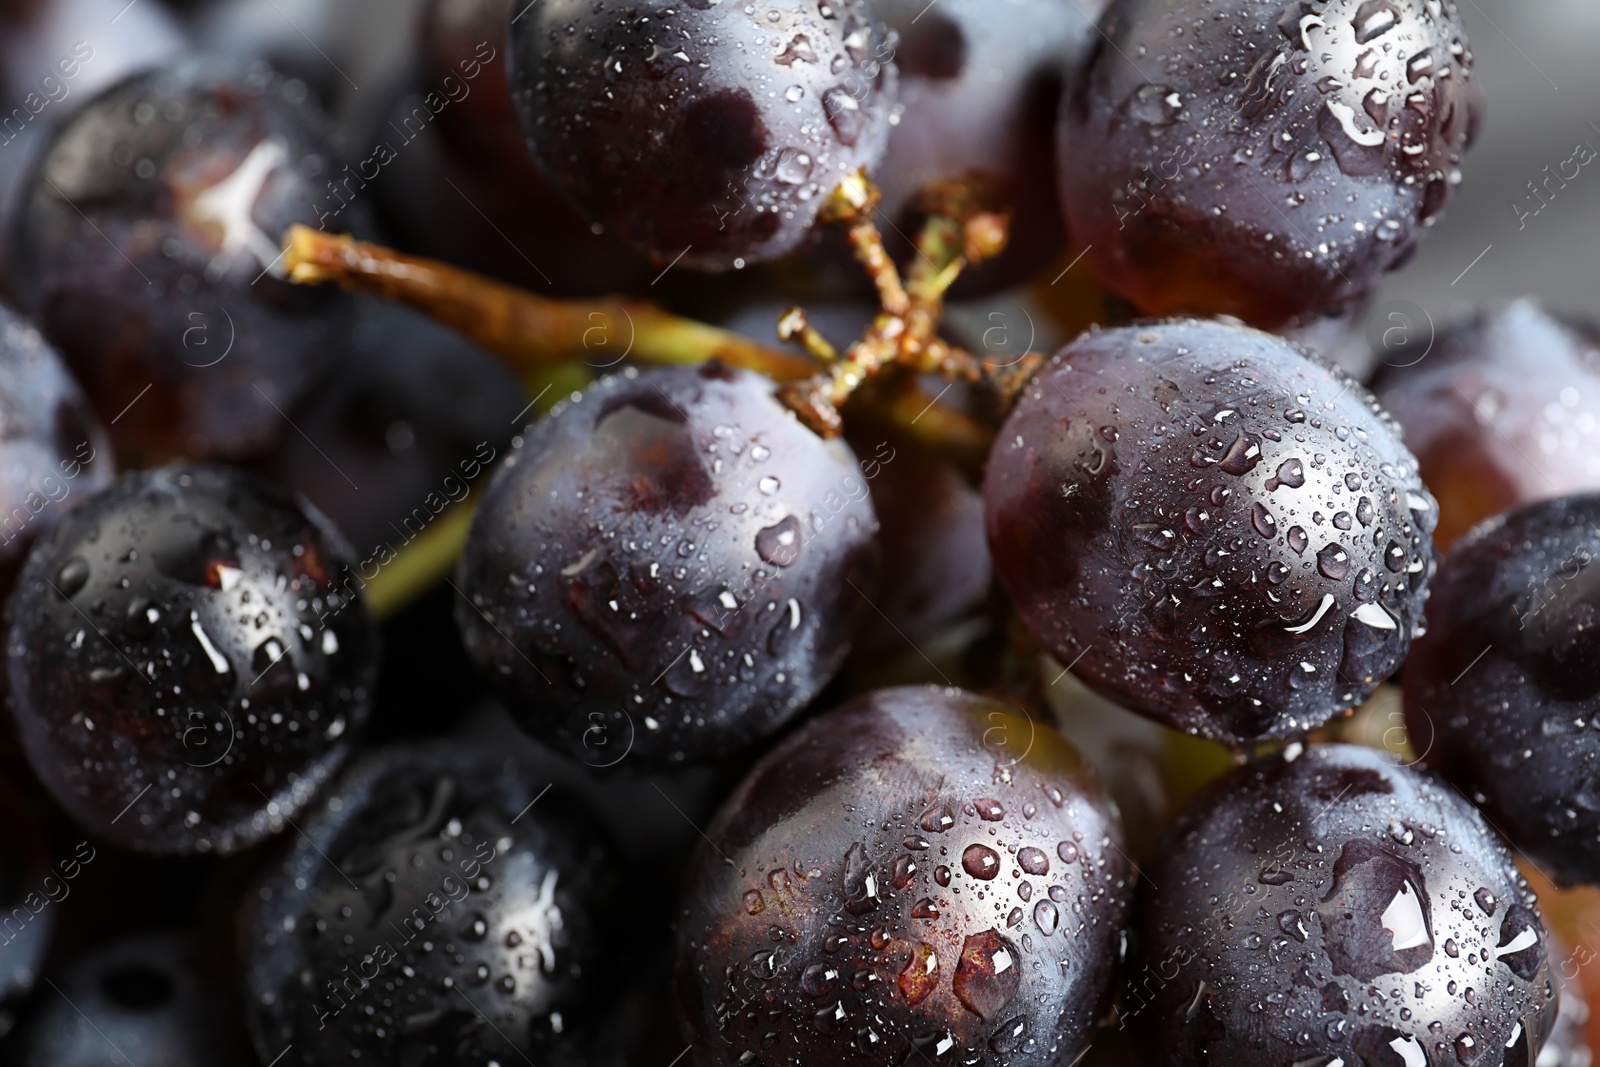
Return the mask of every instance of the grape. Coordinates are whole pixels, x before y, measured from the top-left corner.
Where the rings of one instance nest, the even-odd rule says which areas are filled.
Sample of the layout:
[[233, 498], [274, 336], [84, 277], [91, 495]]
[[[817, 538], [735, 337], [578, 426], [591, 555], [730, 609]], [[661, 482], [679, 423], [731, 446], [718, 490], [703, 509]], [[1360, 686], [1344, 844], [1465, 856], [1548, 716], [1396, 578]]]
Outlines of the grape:
[[56, 352], [28, 322], [0, 304], [0, 598], [8, 592], [30, 544], [53, 525], [69, 507], [108, 485], [113, 475], [113, 461], [106, 433]]
[[692, 762], [717, 756], [770, 733], [811, 700], [839, 668], [877, 575], [876, 519], [855, 459], [843, 442], [825, 442], [803, 427], [775, 398], [768, 378], [714, 364], [621, 374], [598, 383], [534, 426], [496, 474], [481, 502], [460, 568], [457, 617], [466, 646], [513, 713], [533, 734], [592, 763], [596, 743], [612, 744], [644, 762]]
[[1417, 645], [1405, 673], [1406, 718], [1413, 746], [1429, 763], [1481, 804], [1496, 826], [1553, 876], [1567, 882], [1600, 882], [1600, 738], [1593, 727], [1600, 703], [1600, 495], [1587, 494], [1531, 504], [1478, 527], [1445, 557], [1429, 607], [1434, 628]]
[[124, 939], [90, 953], [59, 976], [50, 997], [39, 1002], [7, 1046], [7, 1062], [15, 1067], [76, 1067], [91, 1064], [160, 1064], [164, 1067], [209, 1067], [221, 1063], [245, 1063], [249, 1054], [230, 995], [231, 983], [223, 961], [192, 937], [173, 933], [155, 933]]
[[660, 0], [546, 0], [513, 18], [511, 85], [528, 144], [550, 177], [591, 218], [661, 262], [717, 270], [773, 258], [797, 248], [814, 221], [824, 199], [847, 173], [880, 160], [888, 137], [895, 88], [888, 43], [866, 0], [775, 0], [758, 6]]
[[1142, 1047], [1141, 1063], [1168, 1065], [1235, 1064], [1241, 1067], [1280, 1067], [1292, 1063], [1414, 1067], [1425, 1064], [1533, 1064], [1556, 1017], [1557, 994], [1535, 899], [1504, 846], [1463, 798], [1433, 777], [1394, 766], [1380, 753], [1350, 745], [1298, 746], [1239, 768], [1194, 798], [1173, 826], [1147, 878], [1121, 1021]]
[[1437, 220], [1459, 178], [1458, 159], [1472, 140], [1482, 105], [1471, 75], [1472, 61], [1454, 0], [1115, 0], [1100, 22], [1105, 35], [1074, 85], [1059, 133], [1061, 193], [1069, 225], [1105, 281], [1147, 314], [1226, 313], [1267, 329], [1357, 299], [1410, 257], [1422, 232]]
[[173, 467], [129, 473], [69, 515], [31, 551], [8, 607], [8, 671], [16, 724], [30, 763], [62, 807], [106, 840], [155, 853], [235, 852], [282, 828], [342, 762], [368, 713], [377, 660], [376, 638], [351, 570], [350, 550], [324, 518], [264, 483], [226, 468]]
[[1050, 653], [1105, 696], [1168, 725], [1226, 742], [1294, 736], [1359, 703], [1399, 667], [1419, 625], [1434, 561], [1430, 532], [1437, 512], [1393, 423], [1358, 384], [1279, 339], [1253, 330], [1191, 320], [1089, 333], [1057, 354], [1027, 389], [999, 435], [988, 466], [985, 495], [991, 553], [1024, 622]]
[[1448, 547], [1480, 521], [1533, 501], [1600, 488], [1600, 339], [1589, 324], [1554, 316], [1527, 299], [1494, 311], [1483, 311], [1433, 337], [1431, 346], [1403, 356], [1403, 365], [1383, 363], [1373, 386], [1381, 401], [1404, 426], [1407, 442], [1421, 461], [1423, 477], [1440, 501], [1440, 524], [1436, 537], [1442, 549]]
[[[507, 72], [512, 0], [434, 0], [424, 8], [416, 67], [371, 133], [369, 152], [377, 154], [379, 144], [395, 153], [372, 186], [386, 233], [408, 250], [486, 273], [537, 292], [558, 295], [594, 295], [646, 290], [661, 271], [609, 233], [595, 233], [530, 156], [511, 103]], [[431, 95], [439, 111], [434, 115], [427, 103]]]
[[362, 299], [346, 340], [342, 337], [331, 378], [293, 417], [304, 434], [295, 434], [276, 451], [269, 464], [275, 480], [304, 494], [358, 546], [360, 561], [385, 560], [426, 532], [451, 504], [468, 502], [486, 485], [491, 463], [504, 452], [527, 402], [516, 376], [506, 365], [453, 332], [400, 305]]
[[763, 1063], [1003, 1062], [1017, 1067], [1074, 1062], [1108, 1009], [1131, 885], [1118, 816], [1085, 760], [1054, 731], [1006, 705], [955, 690], [910, 687], [872, 692], [807, 724], [761, 760], [710, 823], [690, 869], [678, 931], [677, 984], [685, 1031], [702, 1067]]
[[945, 0], [931, 7], [925, 0], [873, 0], [874, 9], [899, 40], [893, 56], [900, 75], [899, 95], [904, 111], [892, 134], [883, 163], [872, 172], [884, 193], [883, 216], [893, 224], [882, 226], [894, 246], [907, 244], [893, 238], [915, 232], [916, 220], [907, 217], [916, 193], [933, 181], [957, 178], [977, 179], [1000, 206], [1012, 214], [1011, 239], [1005, 254], [959, 284], [958, 296], [997, 290], [1035, 276], [1065, 249], [1067, 238], [1058, 200], [1052, 142], [1065, 83], [1090, 48], [1096, 18], [1108, 0]]
[[982, 498], [955, 466], [899, 432], [868, 425], [846, 430], [845, 436], [859, 457], [880, 524], [879, 539], [883, 555], [882, 590], [855, 643], [857, 653], [866, 661], [881, 663], [883, 655], [911, 652], [942, 627], [973, 611], [988, 593], [993, 575], [984, 531]]
[[123, 81], [84, 106], [56, 136], [30, 181], [12, 250], [21, 305], [58, 347], [102, 415], [114, 421], [114, 440], [129, 459], [239, 457], [261, 454], [290, 429], [284, 415], [317, 382], [320, 348], [344, 301], [333, 291], [296, 286], [273, 275], [280, 236], [292, 222], [360, 230], [363, 207], [354, 183], [339, 186], [350, 205], [333, 191], [322, 119], [303, 104], [304, 86], [282, 82], [262, 66], [239, 71], [187, 59]]
[[609, 923], [620, 902], [609, 846], [590, 814], [561, 788], [551, 790], [526, 766], [460, 744], [384, 749], [354, 767], [307, 823], [294, 851], [259, 883], [258, 905], [245, 926], [250, 950], [245, 969], [250, 1027], [263, 1064], [282, 1054], [284, 1067], [351, 1063], [585, 1063], [584, 1053], [607, 1039], [604, 1007], [613, 996]]

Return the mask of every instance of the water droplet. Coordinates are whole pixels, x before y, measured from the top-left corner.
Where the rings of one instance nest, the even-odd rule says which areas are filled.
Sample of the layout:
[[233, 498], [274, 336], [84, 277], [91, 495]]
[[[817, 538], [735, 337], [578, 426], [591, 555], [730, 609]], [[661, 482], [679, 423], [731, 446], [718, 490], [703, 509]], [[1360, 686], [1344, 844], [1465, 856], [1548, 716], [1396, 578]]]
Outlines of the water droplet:
[[69, 599], [81, 590], [87, 583], [91, 573], [89, 564], [82, 557], [74, 556], [67, 560], [58, 570], [55, 581], [58, 593], [64, 598]]
[[964, 1006], [987, 1020], [996, 1018], [1016, 994], [1021, 979], [1020, 957], [1014, 945], [994, 928], [984, 932], [966, 937], [952, 982], [953, 991]]
[[999, 873], [1000, 863], [998, 854], [987, 846], [975, 843], [967, 847], [963, 852], [962, 865], [968, 875], [983, 880], [991, 880]]
[[1328, 544], [1319, 553], [1317, 558], [1319, 571], [1330, 580], [1341, 581], [1349, 574], [1350, 562], [1348, 554], [1342, 546], [1335, 544]]
[[986, 798], [975, 801], [975, 808], [980, 818], [986, 821], [999, 821], [1004, 818], [1004, 808], [997, 800]]
[[1369, 982], [1379, 975], [1410, 972], [1426, 964], [1434, 953], [1424, 876], [1416, 866], [1364, 841], [1347, 843], [1335, 865], [1333, 888], [1320, 908], [1328, 955], [1335, 971]]
[[951, 872], [948, 866], [940, 865], [935, 868], [934, 876], [936, 883], [943, 887], [948, 887], [951, 881]]
[[1063, 862], [1070, 864], [1077, 862], [1079, 855], [1079, 850], [1076, 844], [1070, 841], [1063, 841], [1058, 844], [1057, 853]]
[[1281, 486], [1296, 490], [1304, 485], [1305, 479], [1302, 461], [1297, 458], [1291, 458], [1280, 464], [1274, 478], [1268, 480], [1265, 487], [1270, 491], [1274, 491]]
[[1017, 856], [1018, 863], [1022, 870], [1031, 875], [1041, 876], [1047, 874], [1049, 870], [1049, 863], [1047, 855], [1040, 849], [1033, 847], [1024, 847], [1018, 851]]
[[1358, 10], [1353, 21], [1357, 44], [1367, 44], [1393, 29], [1399, 23], [1399, 13], [1389, 0], [1366, 0]]
[[858, 842], [852, 845], [845, 856], [843, 874], [843, 896], [846, 909], [857, 916], [876, 910], [879, 902], [879, 893], [876, 874], [872, 867], [864, 843]]
[[927, 810], [921, 817], [919, 824], [924, 831], [932, 833], [942, 833], [954, 825], [955, 819], [954, 813], [950, 805], [942, 803]]
[[1501, 927], [1499, 943], [1495, 951], [1496, 959], [1525, 981], [1533, 981], [1546, 960], [1542, 927], [1537, 916], [1531, 909], [1519, 904], [1509, 908]]
[[1252, 522], [1256, 530], [1263, 538], [1275, 538], [1277, 531], [1277, 525], [1275, 520], [1264, 504], [1258, 502], [1253, 505], [1252, 514]]
[[752, 889], [745, 892], [742, 899], [747, 914], [752, 915], [760, 914], [766, 908], [761, 894], [758, 890]]
[[908, 1005], [916, 1006], [937, 986], [939, 963], [934, 947], [919, 941], [913, 948], [910, 958], [898, 979], [898, 985]]
[[1287, 542], [1290, 548], [1297, 554], [1303, 554], [1308, 547], [1309, 539], [1303, 528], [1296, 526], [1289, 529], [1287, 535]]
[[1152, 84], [1144, 84], [1129, 97], [1124, 110], [1132, 118], [1146, 125], [1157, 126], [1170, 125], [1176, 121], [1182, 109], [1182, 100], [1180, 95], [1170, 87]]
[[801, 523], [795, 516], [789, 515], [775, 525], [764, 528], [756, 535], [755, 546], [759, 556], [766, 562], [785, 568], [794, 564], [798, 558], [800, 546]]
[[990, 1050], [998, 1054], [1009, 1054], [1021, 1047], [1027, 1032], [1025, 1016], [1018, 1016], [1000, 1024], [988, 1043]]
[[1260, 444], [1250, 438], [1241, 430], [1217, 465], [1220, 470], [1231, 475], [1241, 476], [1252, 470], [1261, 460]]
[[1494, 916], [1497, 905], [1497, 898], [1486, 888], [1480, 888], [1474, 894], [1474, 900], [1486, 915]]
[[1042, 934], [1047, 937], [1055, 933], [1059, 920], [1059, 914], [1054, 904], [1047, 900], [1041, 900], [1034, 907], [1033, 915], [1035, 923]]

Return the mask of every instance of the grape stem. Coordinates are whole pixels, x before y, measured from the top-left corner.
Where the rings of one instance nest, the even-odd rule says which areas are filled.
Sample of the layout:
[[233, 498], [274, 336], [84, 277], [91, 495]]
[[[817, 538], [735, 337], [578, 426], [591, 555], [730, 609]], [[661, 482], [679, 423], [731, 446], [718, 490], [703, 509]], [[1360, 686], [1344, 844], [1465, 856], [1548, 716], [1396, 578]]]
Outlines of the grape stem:
[[863, 172], [857, 171], [836, 187], [819, 215], [824, 222], [845, 226], [852, 250], [878, 290], [881, 310], [857, 342], [813, 376], [784, 385], [779, 395], [813, 431], [830, 438], [842, 432], [840, 409], [870, 381], [890, 367], [991, 385], [991, 369], [971, 354], [938, 338], [945, 295], [965, 267], [996, 257], [1006, 246], [1009, 219], [986, 208], [971, 185], [961, 181], [937, 182], [923, 191], [917, 205], [927, 218], [916, 242], [916, 254], [904, 279], [887, 250], [874, 220], [882, 196]]
[[[407, 255], [385, 247], [296, 225], [284, 235], [284, 268], [290, 280], [303, 284], [328, 283], [412, 306], [499, 356], [524, 377], [574, 358], [623, 352], [601, 366], [610, 366], [624, 358], [650, 365], [685, 365], [717, 360], [790, 383], [817, 378], [830, 362], [846, 363], [796, 310], [784, 315], [785, 337], [798, 339], [810, 355], [784, 351], [719, 328], [675, 315], [647, 302], [623, 299], [565, 300], [546, 298], [452, 265]], [[972, 474], [980, 471], [993, 439], [993, 430], [979, 421], [947, 407], [909, 377], [864, 390], [850, 403], [849, 412], [865, 421], [897, 428]], [[835, 421], [839, 404], [853, 395], [869, 375], [863, 374], [829, 406]], [[915, 314], [917, 297], [906, 298]]]

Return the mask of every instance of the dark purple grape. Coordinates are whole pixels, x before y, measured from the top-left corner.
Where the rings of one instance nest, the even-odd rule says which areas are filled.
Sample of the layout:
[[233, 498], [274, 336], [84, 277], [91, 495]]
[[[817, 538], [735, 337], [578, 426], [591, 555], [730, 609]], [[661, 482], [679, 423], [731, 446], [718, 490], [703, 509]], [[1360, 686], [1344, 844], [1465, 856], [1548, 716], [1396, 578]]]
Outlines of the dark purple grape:
[[687, 1038], [701, 1067], [753, 1064], [1003, 1063], [1015, 1067], [1074, 1063], [1109, 1008], [1132, 885], [1119, 818], [1087, 763], [1060, 735], [1009, 706], [956, 690], [911, 687], [875, 691], [811, 722], [764, 757], [711, 822], [690, 869], [678, 934], [676, 985]]
[[846, 438], [860, 458], [862, 475], [880, 522], [879, 539], [884, 560], [879, 592], [855, 642], [857, 656], [880, 664], [885, 654], [915, 653], [914, 648], [943, 627], [973, 611], [989, 592], [993, 574], [985, 537], [982, 497], [953, 464], [897, 431], [866, 425], [847, 429]]
[[351, 769], [305, 824], [294, 851], [261, 882], [243, 933], [249, 946], [245, 978], [250, 1025], [262, 1064], [283, 1055], [281, 1067], [362, 1063], [583, 1065], [608, 1039], [608, 1015], [619, 994], [612, 944], [614, 922], [626, 927], [607, 839], [585, 807], [528, 766], [483, 749], [452, 744], [383, 750]]
[[293, 416], [300, 429], [277, 450], [268, 466], [275, 480], [304, 494], [358, 547], [358, 571], [370, 579], [376, 568], [431, 527], [452, 504], [473, 500], [487, 482], [492, 463], [507, 447], [527, 403], [516, 375], [503, 363], [450, 330], [401, 305], [361, 299], [350, 330], [333, 352], [335, 367], [328, 382]]
[[1533, 1065], [1557, 1014], [1557, 993], [1535, 897], [1500, 841], [1466, 800], [1438, 779], [1393, 765], [1383, 754], [1356, 746], [1297, 746], [1239, 768], [1194, 798], [1179, 817], [1143, 884], [1138, 933], [1120, 1013], [1122, 1023], [1142, 1046], [1141, 1064], [1186, 1067], [1221, 1063], [1249, 1067], [1342, 1063], [1367, 1067], [1423, 1067], [1427, 1065]]
[[1471, 141], [1481, 110], [1464, 33], [1454, 0], [1115, 0], [1100, 22], [1105, 35], [1073, 87], [1059, 135], [1062, 199], [1071, 229], [1106, 282], [1147, 314], [1226, 313], [1269, 328], [1357, 299], [1412, 254], [1421, 233], [1437, 219], [1459, 178], [1459, 157]]
[[776, 729], [812, 699], [840, 667], [877, 576], [876, 520], [855, 459], [844, 442], [823, 442], [780, 405], [768, 378], [714, 364], [621, 374], [598, 383], [530, 429], [492, 481], [479, 507], [460, 569], [457, 618], [468, 649], [519, 721], [535, 735], [591, 762], [597, 721], [615, 722], [635, 759], [653, 763], [695, 762], [731, 751]]
[[241, 1064], [249, 1054], [224, 962], [193, 937], [167, 933], [142, 935], [97, 949], [57, 978], [55, 989], [39, 1001], [7, 1048], [7, 1063], [17, 1067], [87, 1067], [92, 1064], [159, 1064], [163, 1067], [210, 1067], [224, 1063]]
[[350, 569], [351, 550], [323, 517], [267, 484], [227, 468], [172, 467], [128, 474], [64, 518], [51, 535], [34, 545], [8, 607], [7, 655], [14, 716], [29, 761], [56, 799], [80, 822], [113, 843], [158, 853], [234, 852], [280, 830], [340, 765], [368, 714], [377, 656], [375, 632]]
[[1533, 504], [1486, 523], [1457, 544], [1443, 562], [1428, 609], [1434, 627], [1417, 645], [1404, 673], [1408, 732], [1416, 752], [1481, 805], [1495, 826], [1553, 876], [1565, 882], [1600, 882], [1600, 697], [1600, 497], [1592, 493]]
[[[53, 132], [82, 104], [113, 83], [133, 73], [167, 61], [187, 47], [187, 39], [170, 12], [158, 4], [141, 3], [122, 11], [116, 0], [20, 0], [0, 16], [0, 90], [7, 110], [0, 112], [0, 236], [13, 233], [27, 179], [50, 142]], [[0, 237], [0, 292], [13, 293], [10, 241]]]
[[1360, 385], [1277, 338], [1253, 330], [1191, 320], [1089, 333], [1057, 354], [1025, 392], [999, 435], [988, 466], [985, 494], [990, 546], [996, 567], [1028, 627], [1053, 655], [1101, 693], [1139, 713], [1195, 734], [1227, 742], [1293, 736], [1360, 702], [1401, 665], [1421, 618], [1434, 558], [1430, 533], [1437, 513], [1394, 424]]
[[507, 72], [512, 0], [433, 0], [424, 7], [414, 70], [405, 77], [387, 111], [379, 117], [361, 149], [376, 171], [379, 159], [387, 159], [372, 186], [386, 234], [407, 250], [470, 268], [539, 292], [561, 295], [593, 295], [645, 290], [661, 271], [614, 236], [596, 232], [532, 159], [512, 107]]
[[715, 271], [773, 258], [795, 249], [809, 231], [825, 198], [849, 172], [878, 163], [888, 138], [894, 101], [894, 72], [887, 38], [866, 0], [772, 0], [759, 6], [661, 0], [545, 0], [514, 17], [511, 28], [512, 88], [528, 144], [550, 177], [589, 217], [656, 259]]
[[1600, 339], [1590, 324], [1549, 314], [1531, 300], [1519, 300], [1500, 310], [1480, 312], [1466, 321], [1440, 331], [1431, 344], [1401, 362], [1381, 364], [1374, 387], [1382, 403], [1404, 426], [1407, 442], [1421, 462], [1422, 475], [1440, 502], [1440, 525], [1435, 538], [1444, 549], [1483, 520], [1521, 505], [1568, 494], [1600, 489]]
[[355, 185], [332, 173], [321, 119], [304, 102], [305, 86], [280, 80], [263, 66], [238, 71], [197, 60], [186, 60], [127, 79], [84, 106], [56, 136], [30, 181], [14, 240], [14, 266], [20, 303], [55, 343], [112, 429], [118, 448], [132, 458], [240, 457], [262, 453], [290, 430], [284, 414], [315, 384], [329, 325], [346, 305], [337, 292], [297, 286], [278, 276], [278, 240], [292, 222], [357, 230], [363, 210]]
[[1085, 56], [1094, 36], [1094, 21], [1108, 0], [945, 0], [930, 7], [926, 0], [871, 0], [887, 28], [899, 37], [894, 53], [903, 112], [891, 136], [883, 162], [872, 173], [884, 194], [883, 215], [896, 225], [883, 227], [892, 245], [907, 244], [894, 238], [915, 232], [916, 221], [906, 216], [917, 193], [933, 181], [958, 178], [975, 179], [1013, 219], [1007, 252], [962, 281], [957, 295], [993, 291], [1035, 275], [1066, 248], [1067, 237], [1057, 190], [1053, 138], [1066, 81]]
[[32, 326], [9, 309], [0, 304], [0, 598], [7, 594], [29, 547], [37, 537], [49, 531], [66, 510], [107, 486], [113, 475], [113, 460], [105, 431], [60, 358]]

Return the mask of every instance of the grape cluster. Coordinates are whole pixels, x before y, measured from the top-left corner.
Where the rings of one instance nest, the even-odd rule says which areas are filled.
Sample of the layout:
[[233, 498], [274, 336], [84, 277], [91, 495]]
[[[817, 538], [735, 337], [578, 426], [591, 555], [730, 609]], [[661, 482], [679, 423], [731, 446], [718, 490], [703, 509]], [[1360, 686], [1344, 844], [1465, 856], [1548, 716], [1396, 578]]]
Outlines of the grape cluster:
[[1532, 299], [1470, 308], [1413, 347], [1394, 348], [1374, 289], [1443, 219], [1484, 111], [1461, 10], [1445, 0], [416, 0], [405, 12], [370, 0], [0, 1], [0, 90], [27, 92], [35, 67], [72, 89], [0, 120], [0, 549], [6, 730], [0, 750], [0, 1064], [188, 1064], [612, 1067], [1129, 1067], [1589, 1067], [1600, 886], [1600, 511], [1595, 328]]

